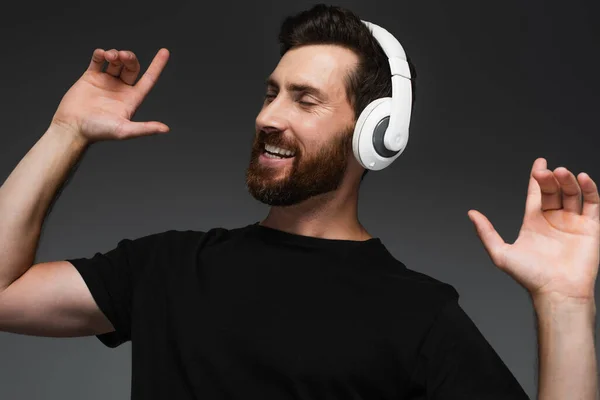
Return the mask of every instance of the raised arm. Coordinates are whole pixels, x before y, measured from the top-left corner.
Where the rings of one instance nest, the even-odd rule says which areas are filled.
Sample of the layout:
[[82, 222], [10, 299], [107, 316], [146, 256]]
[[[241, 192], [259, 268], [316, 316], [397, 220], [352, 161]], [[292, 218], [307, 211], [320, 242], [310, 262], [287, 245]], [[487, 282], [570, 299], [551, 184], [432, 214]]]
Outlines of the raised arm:
[[577, 176], [562, 166], [549, 171], [545, 158], [537, 158], [531, 170], [523, 223], [518, 238], [513, 244], [505, 243], [488, 219], [477, 210], [470, 210], [469, 215], [486, 250], [496, 266], [507, 273], [529, 292], [536, 312], [538, 325], [539, 381], [538, 394], [539, 400], [571, 399], [586, 400], [597, 400], [599, 396], [598, 387], [598, 376], [594, 332], [596, 317], [595, 285], [600, 264], [600, 198], [597, 185], [588, 174], [581, 172]]
[[96, 49], [86, 71], [63, 97], [47, 130], [17, 165], [0, 188], [0, 331], [46, 336], [77, 336], [104, 333], [114, 328], [99, 310], [83, 280], [71, 263], [64, 261], [47, 262], [33, 265], [43, 223], [52, 200], [87, 147], [96, 141], [129, 139], [134, 137], [168, 132], [169, 128], [161, 122], [132, 122], [132, 117], [159, 77], [169, 58], [169, 51], [163, 48], [157, 53], [148, 69], [136, 83], [140, 70], [140, 65], [135, 54], [129, 51], [121, 51]]

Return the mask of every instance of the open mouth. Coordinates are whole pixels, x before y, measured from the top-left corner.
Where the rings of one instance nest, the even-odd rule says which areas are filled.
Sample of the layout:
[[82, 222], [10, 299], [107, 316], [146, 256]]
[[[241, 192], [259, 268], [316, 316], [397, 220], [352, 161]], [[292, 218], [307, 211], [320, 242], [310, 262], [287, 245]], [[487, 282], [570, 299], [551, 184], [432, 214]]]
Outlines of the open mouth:
[[295, 156], [295, 152], [267, 144], [263, 145], [263, 155], [268, 158], [277, 159], [281, 159], [292, 158]]

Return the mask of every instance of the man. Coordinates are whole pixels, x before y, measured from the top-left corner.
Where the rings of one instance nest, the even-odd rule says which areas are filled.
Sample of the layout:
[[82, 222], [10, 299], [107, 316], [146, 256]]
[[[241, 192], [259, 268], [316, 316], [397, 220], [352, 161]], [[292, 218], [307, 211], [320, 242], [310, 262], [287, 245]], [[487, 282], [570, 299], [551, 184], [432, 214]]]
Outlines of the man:
[[[356, 15], [339, 8], [320, 5], [285, 21], [281, 29], [282, 59], [269, 77], [264, 105], [256, 120], [256, 129], [247, 176], [248, 189], [255, 198], [272, 206], [264, 221], [234, 229], [216, 228], [203, 232], [174, 230], [122, 241], [111, 251], [88, 258], [32, 264], [44, 216], [57, 189], [86, 147], [100, 140], [120, 140], [170, 131], [161, 122], [131, 122], [132, 116], [159, 77], [170, 55], [162, 48], [137, 83], [140, 66], [133, 52], [97, 49], [87, 70], [64, 96], [49, 127], [0, 188], [0, 290], [0, 329], [10, 332], [58, 337], [95, 335], [110, 348], [132, 341], [132, 398], [137, 399], [343, 399], [527, 399], [519, 384], [458, 304], [458, 293], [449, 285], [409, 269], [391, 256], [379, 238], [372, 237], [357, 219], [358, 190], [364, 170], [352, 156], [351, 137], [358, 113], [373, 99], [389, 94], [389, 68], [379, 47]], [[595, 318], [594, 287], [599, 260], [599, 204], [597, 186], [585, 173], [576, 177], [564, 167], [549, 171], [543, 158], [533, 164], [522, 232], [514, 245], [505, 244], [484, 216], [473, 210], [468, 214], [493, 262], [529, 290], [538, 316], [540, 347], [539, 399], [594, 399], [597, 393], [595, 353], [592, 330]]]

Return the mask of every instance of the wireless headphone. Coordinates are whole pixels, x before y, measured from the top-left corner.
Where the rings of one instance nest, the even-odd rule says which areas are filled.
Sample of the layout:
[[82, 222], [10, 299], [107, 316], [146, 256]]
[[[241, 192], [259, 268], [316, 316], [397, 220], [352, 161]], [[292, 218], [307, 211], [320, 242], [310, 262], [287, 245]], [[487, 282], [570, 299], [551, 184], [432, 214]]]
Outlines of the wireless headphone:
[[381, 170], [390, 165], [404, 150], [408, 141], [412, 99], [411, 74], [404, 49], [395, 37], [383, 28], [367, 21], [361, 21], [368, 27], [388, 58], [390, 63], [392, 86], [392, 97], [379, 98], [371, 102], [361, 113], [356, 123], [353, 136], [353, 151], [356, 158], [363, 167], [369, 170]]

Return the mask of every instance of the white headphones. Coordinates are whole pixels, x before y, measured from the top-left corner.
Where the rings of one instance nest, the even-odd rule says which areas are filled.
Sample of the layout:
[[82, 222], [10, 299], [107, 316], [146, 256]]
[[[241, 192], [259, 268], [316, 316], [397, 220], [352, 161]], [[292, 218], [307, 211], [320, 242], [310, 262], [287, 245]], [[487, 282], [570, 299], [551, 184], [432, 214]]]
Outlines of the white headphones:
[[370, 170], [380, 170], [390, 165], [404, 150], [408, 141], [412, 99], [411, 74], [404, 49], [395, 37], [383, 28], [367, 21], [362, 21], [371, 31], [374, 37], [378, 41], [389, 60], [391, 72], [392, 88], [392, 97], [378, 98], [365, 107], [357, 120], [353, 136], [353, 151], [356, 158], [363, 167]]

